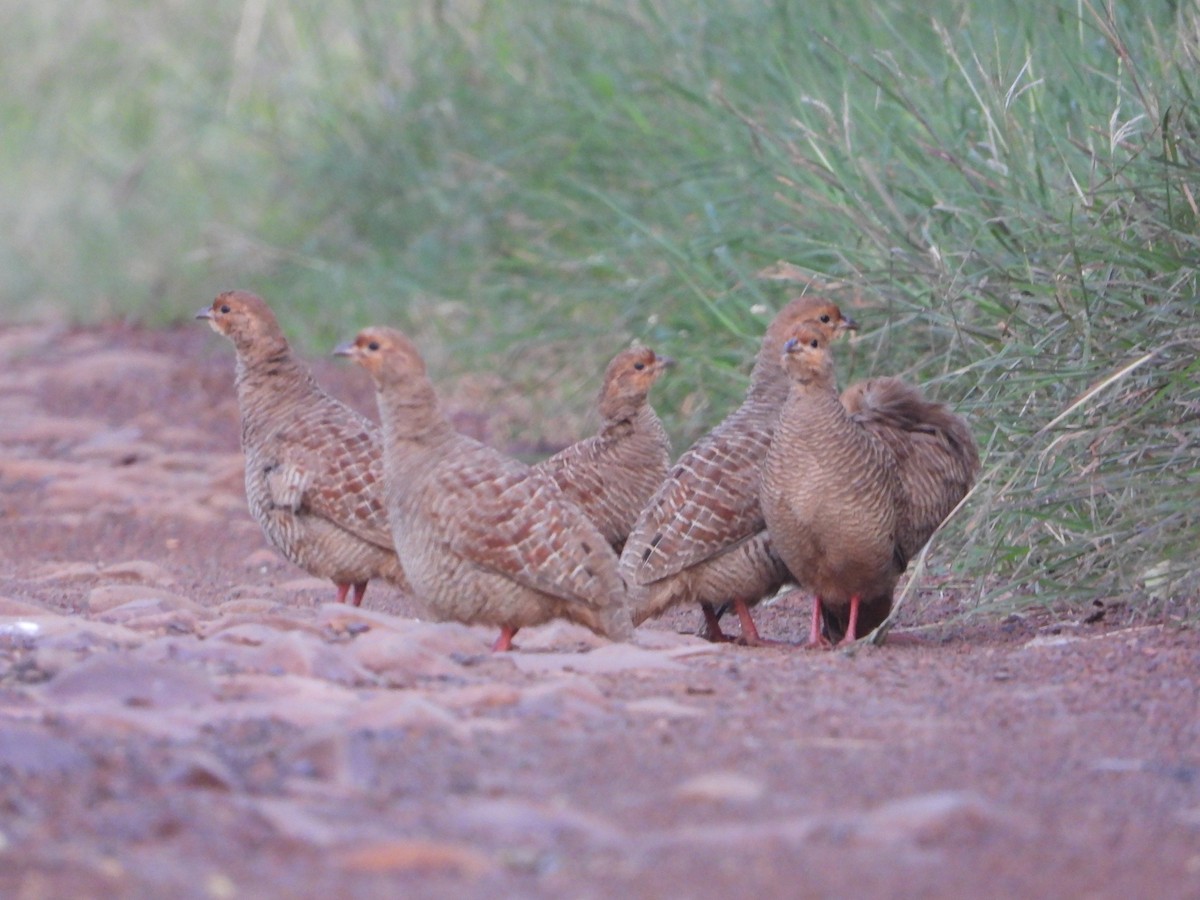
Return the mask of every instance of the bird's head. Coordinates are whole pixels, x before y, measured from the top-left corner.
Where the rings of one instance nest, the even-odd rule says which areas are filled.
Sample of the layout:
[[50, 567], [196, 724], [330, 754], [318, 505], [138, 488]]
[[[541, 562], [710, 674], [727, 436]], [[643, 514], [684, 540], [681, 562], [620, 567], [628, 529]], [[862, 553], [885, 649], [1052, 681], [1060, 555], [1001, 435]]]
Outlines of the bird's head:
[[776, 366], [785, 342], [792, 337], [797, 327], [803, 324], [809, 326], [816, 331], [826, 345], [838, 334], [847, 330], [857, 330], [858, 326], [854, 320], [844, 315], [836, 304], [826, 298], [814, 295], [806, 295], [792, 300], [777, 314], [764, 335], [756, 367], [757, 377], [776, 378], [778, 370]]
[[826, 298], [813, 295], [805, 295], [791, 301], [781, 309], [767, 330], [767, 336], [777, 348], [776, 353], [780, 351], [784, 342], [788, 339], [799, 324], [806, 323], [817, 329], [827, 342], [839, 333], [848, 330], [858, 330], [858, 324], [851, 318], [844, 315], [836, 303]]
[[823, 328], [806, 321], [794, 327], [783, 344], [781, 365], [786, 374], [795, 381], [806, 383], [816, 382], [833, 384], [834, 373], [832, 356], [829, 351], [830, 339]]
[[668, 369], [675, 365], [674, 359], [657, 355], [651, 348], [636, 347], [621, 352], [610, 362], [606, 370], [599, 403], [601, 414], [607, 419], [636, 414], [638, 407], [645, 402], [652, 385]]
[[373, 326], [361, 330], [353, 341], [338, 346], [334, 351], [334, 355], [348, 358], [364, 368], [377, 383], [406, 380], [426, 375], [426, 366], [414, 343], [403, 333], [395, 329], [381, 326]]
[[281, 340], [282, 334], [276, 317], [263, 299], [257, 295], [244, 290], [233, 290], [220, 293], [210, 305], [200, 309], [194, 316], [199, 320], [206, 320], [213, 330], [229, 338], [240, 346], [260, 342], [264, 339]]

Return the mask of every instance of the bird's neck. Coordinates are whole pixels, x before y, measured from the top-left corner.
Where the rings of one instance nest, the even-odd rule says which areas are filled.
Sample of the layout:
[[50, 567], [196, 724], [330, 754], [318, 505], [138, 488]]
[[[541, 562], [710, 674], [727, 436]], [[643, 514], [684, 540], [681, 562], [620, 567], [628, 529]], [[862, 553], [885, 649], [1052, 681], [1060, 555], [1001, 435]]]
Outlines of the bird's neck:
[[273, 346], [268, 352], [258, 348], [251, 352], [244, 352], [239, 348], [235, 382], [236, 391], [244, 419], [252, 419], [261, 414], [273, 413], [286, 414], [289, 407], [312, 397], [319, 389], [308, 370], [293, 357], [287, 344]]
[[751, 375], [750, 385], [745, 400], [750, 403], [760, 403], [777, 407], [782, 404], [788, 395], [790, 381], [777, 362], [769, 363], [763, 359], [756, 363]]
[[388, 385], [376, 392], [385, 446], [403, 448], [401, 452], [438, 447], [453, 437], [455, 432], [442, 412], [432, 385], [427, 379], [422, 378], [399, 385]]
[[815, 379], [803, 381], [793, 381], [781, 412], [781, 422], [793, 423], [798, 427], [786, 437], [790, 443], [816, 447], [828, 447], [845, 441], [856, 442], [863, 438], [860, 427], [851, 418], [839, 399], [835, 386], [826, 380]]
[[611, 397], [605, 396], [600, 399], [598, 406], [602, 419], [606, 424], [622, 420], [629, 420], [633, 418], [644, 401], [644, 398], [633, 399], [626, 397]]
[[635, 403], [627, 401], [621, 404], [601, 405], [602, 422], [601, 434], [616, 436], [642, 430], [657, 418], [653, 409], [643, 400]]

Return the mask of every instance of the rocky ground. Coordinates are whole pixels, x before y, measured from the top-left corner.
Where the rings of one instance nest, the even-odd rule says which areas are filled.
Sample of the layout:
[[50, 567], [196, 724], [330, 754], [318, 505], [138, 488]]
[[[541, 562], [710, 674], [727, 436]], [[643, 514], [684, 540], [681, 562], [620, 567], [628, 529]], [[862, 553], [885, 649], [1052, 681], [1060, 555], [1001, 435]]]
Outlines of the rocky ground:
[[[843, 654], [711, 645], [692, 636], [698, 615], [689, 610], [641, 629], [633, 645], [612, 645], [566, 624], [521, 632], [514, 654], [490, 655], [488, 630], [419, 621], [405, 597], [374, 584], [361, 611], [332, 604], [333, 586], [309, 578], [270, 552], [243, 506], [230, 347], [205, 329], [77, 331], [46, 326], [0, 329], [0, 897], [613, 897], [617, 896], [1200, 897], [1200, 641], [1195, 630], [1169, 620], [1057, 621], [1045, 614], [981, 621], [961, 618], [953, 592], [927, 589], [903, 615], [911, 640]], [[762, 633], [799, 642], [807, 633], [807, 605], [786, 597], [760, 612]], [[368, 412], [372, 402], [360, 373], [320, 361], [319, 377]]]

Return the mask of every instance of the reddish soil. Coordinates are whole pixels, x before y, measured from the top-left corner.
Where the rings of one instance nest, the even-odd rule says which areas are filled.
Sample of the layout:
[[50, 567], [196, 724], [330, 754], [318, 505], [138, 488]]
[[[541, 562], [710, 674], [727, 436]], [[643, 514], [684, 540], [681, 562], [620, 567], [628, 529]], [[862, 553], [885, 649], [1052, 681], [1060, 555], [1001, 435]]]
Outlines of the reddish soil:
[[[520, 633], [514, 654], [489, 654], [490, 631], [417, 621], [407, 599], [374, 584], [361, 611], [330, 604], [334, 592], [271, 553], [243, 506], [230, 347], [201, 327], [164, 331], [0, 328], [0, 897], [610, 897], [615, 896], [1200, 897], [1200, 642], [1196, 630], [1171, 621], [1054, 620], [1047, 614], [964, 618], [952, 591], [922, 590], [901, 617], [910, 639], [843, 653], [710, 645], [692, 636], [699, 614], [689, 609], [640, 629], [634, 644], [612, 645], [565, 624]], [[762, 634], [799, 642], [807, 635], [807, 604], [787, 597], [759, 611]], [[361, 373], [319, 360], [318, 377], [366, 411], [373, 405]]]

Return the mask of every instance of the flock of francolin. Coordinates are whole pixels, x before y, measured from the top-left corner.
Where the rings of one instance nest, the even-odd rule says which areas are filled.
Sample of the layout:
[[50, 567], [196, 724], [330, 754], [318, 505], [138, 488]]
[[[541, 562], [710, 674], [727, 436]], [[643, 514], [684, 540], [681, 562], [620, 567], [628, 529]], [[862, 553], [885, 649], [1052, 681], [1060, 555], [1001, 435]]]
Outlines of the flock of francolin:
[[261, 297], [231, 290], [196, 314], [235, 344], [247, 503], [269, 542], [292, 562], [337, 586], [337, 601], [361, 603], [368, 581], [379, 577], [416, 597], [432, 618], [499, 627], [493, 650], [508, 650], [517, 629], [564, 617], [613, 640], [629, 640], [636, 625], [681, 603], [699, 604], [709, 639], [724, 640], [719, 618], [731, 607], [740, 619], [743, 643], [762, 644], [750, 610], [785, 585], [795, 584], [815, 595], [809, 646], [854, 641], [879, 625], [891, 610], [894, 586], [907, 564], [971, 487], [979, 467], [978, 449], [964, 420], [898, 378], [872, 378], [837, 394], [830, 343], [843, 330], [858, 327], [827, 299], [807, 295], [786, 304], [766, 330], [743, 404], [672, 463], [668, 435], [647, 399], [651, 386], [673, 362], [644, 347], [623, 351], [608, 365], [599, 401], [602, 430], [532, 467], [457, 432], [445, 416], [421, 355], [406, 334], [384, 327], [369, 327], [334, 352], [359, 364], [375, 382], [380, 428], [323, 391], [293, 354], [275, 317]]

